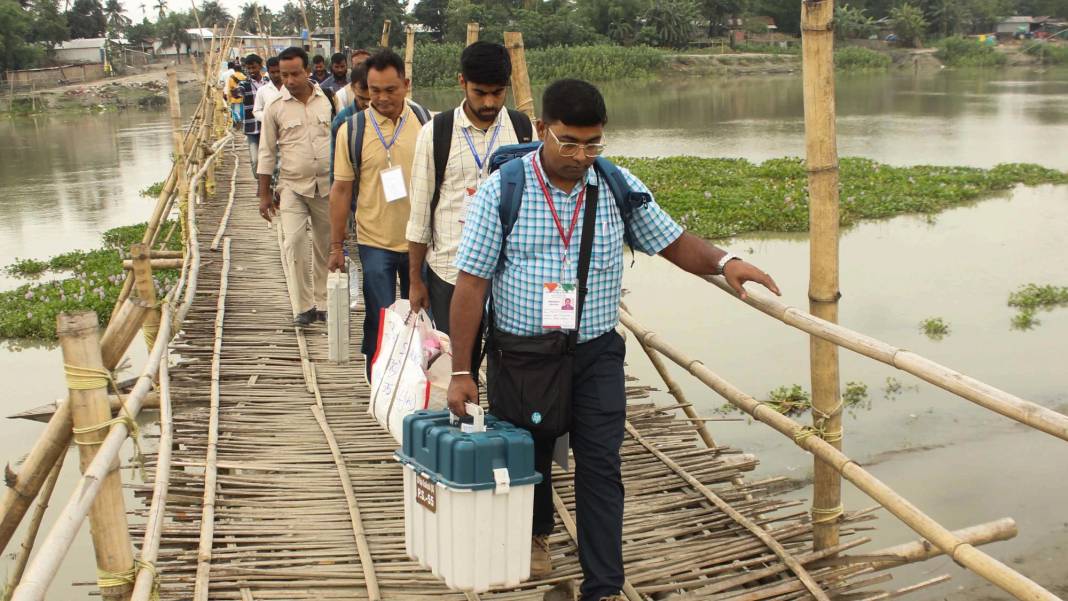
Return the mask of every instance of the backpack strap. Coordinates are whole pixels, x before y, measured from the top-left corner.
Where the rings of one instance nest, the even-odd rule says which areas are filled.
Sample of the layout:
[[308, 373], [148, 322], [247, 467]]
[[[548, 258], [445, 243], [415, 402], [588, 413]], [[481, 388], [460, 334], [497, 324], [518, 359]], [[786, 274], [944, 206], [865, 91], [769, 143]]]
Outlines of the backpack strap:
[[423, 106], [413, 101], [407, 101], [409, 106], [415, 114], [421, 125], [425, 124], [431, 120], [430, 112]]
[[431, 231], [433, 236], [436, 211], [440, 201], [441, 187], [443, 183], [446, 169], [451, 149], [452, 136], [454, 127], [455, 110], [447, 110], [439, 113], [433, 117], [433, 145], [434, 189], [430, 205], [430, 219]]
[[633, 211], [652, 201], [651, 195], [647, 193], [634, 191], [626, 179], [622, 171], [615, 165], [603, 157], [598, 157], [595, 162], [595, 168], [602, 178], [606, 181], [613, 196], [624, 225], [624, 241], [634, 252], [635, 240], [630, 225]]
[[337, 103], [335, 93], [331, 90], [327, 88], [320, 88], [328, 100], [330, 104], [331, 110], [331, 119], [337, 116]]
[[578, 291], [576, 309], [576, 327], [568, 333], [568, 353], [574, 353], [577, 343], [581, 326], [584, 304], [588, 291], [588, 277], [592, 254], [592, 248], [595, 235], [596, 215], [599, 193], [599, 186], [587, 184], [583, 227], [581, 236], [579, 260], [577, 268]]
[[355, 213], [359, 188], [360, 174], [362, 162], [362, 151], [366, 121], [366, 111], [360, 111], [349, 117], [348, 121], [349, 133], [349, 157], [354, 173], [353, 189], [351, 205], [351, 211]]
[[530, 119], [525, 113], [512, 109], [507, 109], [508, 115], [511, 121], [516, 134], [518, 143], [528, 143], [532, 141], [533, 137], [533, 125]]
[[500, 167], [500, 180], [501, 192], [499, 206], [499, 215], [503, 230], [501, 255], [503, 259], [505, 241], [510, 234], [518, 218], [521, 205], [525, 180], [525, 169], [524, 160], [512, 160]]

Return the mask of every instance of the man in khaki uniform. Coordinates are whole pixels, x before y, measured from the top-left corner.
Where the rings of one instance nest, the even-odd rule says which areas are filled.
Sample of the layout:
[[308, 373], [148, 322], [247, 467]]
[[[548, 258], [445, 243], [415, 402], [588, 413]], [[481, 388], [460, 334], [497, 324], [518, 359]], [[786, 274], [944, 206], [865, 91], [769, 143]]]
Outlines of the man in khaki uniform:
[[350, 123], [358, 123], [356, 119], [343, 124], [337, 131], [334, 154], [334, 181], [330, 196], [331, 218], [330, 270], [344, 269], [343, 249], [354, 181], [358, 180], [355, 221], [359, 255], [364, 275], [363, 286], [366, 309], [361, 352], [370, 360], [377, 346], [380, 309], [390, 307], [396, 298], [399, 278], [401, 298], [407, 298], [409, 286], [408, 244], [404, 234], [409, 216], [408, 187], [416, 142], [421, 125], [419, 118], [405, 99], [409, 86], [402, 59], [387, 48], [376, 53], [365, 62], [371, 103], [365, 114], [362, 146], [356, 171], [350, 158]]
[[[307, 53], [300, 48], [292, 47], [279, 54], [279, 64], [284, 86], [277, 98], [264, 110], [258, 168], [260, 215], [270, 222], [277, 211], [281, 213], [281, 225], [285, 238], [284, 250], [290, 273], [289, 291], [295, 315], [294, 324], [303, 328], [325, 317], [326, 295], [327, 264], [330, 230], [329, 212], [331, 123], [335, 108], [332, 99], [309, 79]], [[276, 156], [280, 158], [277, 186], [281, 202], [276, 207], [271, 189], [271, 177], [276, 165]], [[310, 245], [306, 225], [310, 217], [311, 223], [311, 238]], [[307, 274], [311, 270], [313, 287], [309, 286]]]

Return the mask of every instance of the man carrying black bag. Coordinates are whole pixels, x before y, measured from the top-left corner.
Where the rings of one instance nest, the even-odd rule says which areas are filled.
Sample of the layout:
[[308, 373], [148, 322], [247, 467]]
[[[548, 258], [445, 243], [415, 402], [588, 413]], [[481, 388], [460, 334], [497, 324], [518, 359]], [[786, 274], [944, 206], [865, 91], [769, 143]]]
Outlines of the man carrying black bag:
[[657, 206], [647, 188], [629, 172], [599, 158], [605, 149], [604, 132], [608, 112], [597, 88], [579, 80], [560, 80], [546, 88], [537, 129], [544, 146], [501, 167], [482, 185], [469, 209], [455, 264], [460, 271], [451, 308], [453, 375], [448, 394], [450, 410], [462, 416], [464, 402], [477, 402], [477, 389], [471, 373], [471, 352], [491, 283], [488, 349], [488, 394], [492, 413], [530, 430], [535, 436], [536, 468], [545, 477], [535, 490], [531, 570], [533, 578], [545, 578], [551, 571], [546, 537], [554, 528], [550, 465], [555, 437], [569, 431], [574, 457], [579, 557], [583, 570], [582, 601], [617, 600], [624, 581], [622, 554], [623, 489], [619, 454], [625, 424], [624, 341], [615, 331], [621, 293], [624, 241], [636, 251], [659, 255], [694, 274], [724, 274], [733, 288], [744, 297], [743, 283], [754, 280], [779, 294], [773, 279], [755, 267], [685, 231]]

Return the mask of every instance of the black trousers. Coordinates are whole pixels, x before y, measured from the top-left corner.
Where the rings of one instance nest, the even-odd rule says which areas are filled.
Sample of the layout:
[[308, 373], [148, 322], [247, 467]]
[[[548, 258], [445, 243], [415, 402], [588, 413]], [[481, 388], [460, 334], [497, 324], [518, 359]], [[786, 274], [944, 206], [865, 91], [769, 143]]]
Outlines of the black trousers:
[[[620, 335], [613, 330], [597, 338], [577, 346], [573, 376], [572, 419], [570, 441], [574, 456], [574, 478], [579, 559], [585, 576], [581, 587], [582, 601], [595, 601], [603, 597], [618, 594], [623, 585], [622, 535], [624, 491], [621, 475], [620, 449], [625, 431], [626, 405], [624, 370], [625, 343]], [[545, 478], [535, 487], [534, 502], [533, 533], [537, 536], [552, 533], [555, 524], [551, 477], [554, 439], [537, 437], [535, 441], [535, 468]]]
[[[431, 268], [425, 268], [426, 275], [425, 280], [427, 284], [430, 306], [430, 313], [436, 329], [450, 336], [450, 327], [449, 314], [455, 286], [442, 279]], [[480, 365], [482, 346], [482, 337], [480, 333], [475, 338], [472, 346], [471, 373], [476, 374]], [[480, 324], [479, 333], [482, 329]]]

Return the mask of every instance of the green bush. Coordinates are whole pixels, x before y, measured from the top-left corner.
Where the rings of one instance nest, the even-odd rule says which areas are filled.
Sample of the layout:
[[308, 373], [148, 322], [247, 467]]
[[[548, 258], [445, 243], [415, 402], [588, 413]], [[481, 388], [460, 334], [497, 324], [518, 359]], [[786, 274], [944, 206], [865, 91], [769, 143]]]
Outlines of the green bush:
[[[664, 53], [656, 49], [642, 46], [626, 47], [607, 45], [594, 46], [552, 47], [527, 50], [526, 57], [530, 79], [533, 84], [544, 83], [563, 77], [572, 77], [594, 81], [607, 81], [623, 79], [646, 79], [655, 75], [664, 63]], [[455, 86], [460, 69], [459, 58], [463, 48], [462, 44], [417, 44], [413, 67], [415, 88]]]
[[986, 67], [999, 66], [1005, 64], [1007, 58], [1004, 54], [999, 52], [993, 47], [975, 40], [958, 37], [948, 37], [940, 42], [935, 55], [948, 66], [955, 67]]
[[862, 47], [846, 47], [834, 52], [835, 69], [846, 71], [869, 70], [884, 70], [890, 67], [892, 60], [888, 55]]
[[1030, 55], [1038, 57], [1043, 64], [1058, 65], [1063, 65], [1068, 64], [1068, 46], [1063, 46], [1043, 41], [1033, 41], [1024, 46], [1024, 52]]

